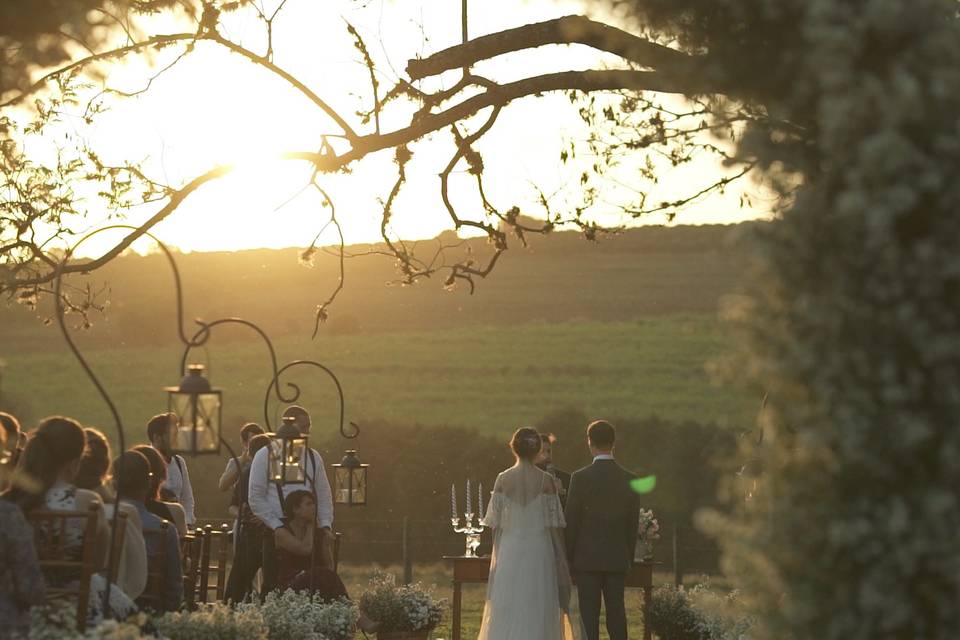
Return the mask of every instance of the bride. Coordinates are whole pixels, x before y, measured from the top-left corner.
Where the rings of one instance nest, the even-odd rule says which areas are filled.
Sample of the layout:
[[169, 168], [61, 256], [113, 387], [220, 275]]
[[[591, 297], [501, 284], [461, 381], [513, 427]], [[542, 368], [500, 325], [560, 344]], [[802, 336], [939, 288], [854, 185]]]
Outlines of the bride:
[[573, 640], [574, 636], [569, 613], [571, 582], [566, 559], [562, 530], [565, 524], [555, 478], [535, 467], [533, 462], [541, 446], [541, 438], [536, 430], [526, 427], [515, 431], [510, 444], [516, 458], [515, 465], [499, 474], [483, 524], [494, 530], [493, 550], [486, 601], [478, 640]]

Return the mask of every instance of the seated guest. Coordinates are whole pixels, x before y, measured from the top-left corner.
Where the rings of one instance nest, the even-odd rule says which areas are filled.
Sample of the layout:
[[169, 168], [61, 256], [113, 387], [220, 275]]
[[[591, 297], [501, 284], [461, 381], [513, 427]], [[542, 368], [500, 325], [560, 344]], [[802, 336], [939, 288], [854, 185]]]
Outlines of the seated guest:
[[252, 454], [249, 449], [249, 443], [251, 438], [264, 432], [263, 428], [259, 425], [253, 422], [244, 424], [240, 431], [242, 447], [242, 452], [239, 458], [229, 457], [226, 467], [218, 482], [218, 487], [221, 492], [229, 491], [233, 489], [243, 468], [249, 465], [252, 459]]
[[[278, 570], [278, 590], [308, 591], [326, 600], [349, 598], [344, 585], [333, 569], [333, 557], [327, 545], [319, 545], [316, 533], [316, 504], [312, 494], [306, 490], [296, 490], [287, 495], [284, 501], [284, 524], [274, 531]], [[365, 632], [374, 632], [379, 625], [361, 613], [358, 625]]]
[[[11, 502], [0, 499], [0, 576], [4, 576], [0, 583], [0, 628], [6, 632], [17, 630], [28, 621], [27, 610], [34, 605], [43, 605], [45, 598], [45, 586], [33, 541], [33, 532], [19, 508]], [[9, 458], [7, 463], [0, 464], [0, 482], [8, 473], [10, 465]], [[0, 450], [5, 446], [8, 431], [5, 426], [0, 432]], [[19, 423], [15, 432], [19, 435]]]
[[[124, 453], [114, 461], [113, 466], [117, 475], [117, 491], [121, 499], [135, 507], [138, 512], [145, 532], [160, 530], [164, 521], [149, 511], [146, 504], [148, 494], [153, 488], [150, 481], [150, 463], [140, 451], [133, 450]], [[162, 568], [164, 573], [164, 582], [161, 588], [161, 601], [160, 606], [163, 611], [175, 611], [179, 609], [183, 596], [183, 584], [179, 540], [175, 528], [170, 524], [166, 530], [166, 539], [161, 539], [157, 536], [146, 536], [148, 567], [155, 572]], [[165, 565], [161, 567], [150, 566], [158, 556], [161, 544], [165, 546]]]
[[160, 453], [154, 447], [147, 445], [140, 445], [132, 448], [145, 456], [149, 463], [152, 475], [147, 499], [145, 503], [148, 511], [160, 518], [172, 522], [175, 526], [179, 537], [184, 537], [188, 534], [186, 514], [181, 504], [161, 500], [161, 488], [167, 477], [167, 464]]
[[[225, 595], [226, 600], [236, 602], [243, 601], [252, 591], [254, 576], [261, 567], [262, 553], [262, 537], [267, 528], [251, 511], [248, 500], [250, 466], [246, 464], [235, 483], [232, 502], [237, 505], [238, 513], [234, 559], [227, 583]], [[247, 448], [249, 457], [253, 456], [262, 448], [270, 444], [270, 437], [261, 433], [250, 438]]]
[[[58, 416], [45, 418], [30, 435], [20, 461], [22, 471], [40, 485], [38, 491], [30, 491], [16, 486], [4, 493], [3, 497], [19, 506], [27, 516], [33, 509], [40, 509], [87, 512], [93, 505], [97, 515], [95, 550], [96, 570], [100, 571], [105, 567], [109, 554], [109, 526], [100, 495], [78, 488], [74, 483], [86, 445], [86, 437], [82, 427], [74, 419]], [[83, 549], [87, 522], [76, 517], [66, 523], [66, 539], [63, 546], [68, 559], [79, 560]], [[102, 604], [107, 581], [98, 573], [91, 577], [90, 592], [90, 622], [95, 623], [103, 618]], [[135, 604], [115, 585], [111, 585], [109, 604], [113, 616], [123, 619], [136, 611]], [[46, 577], [52, 586], [67, 587], [79, 580], [73, 572]]]
[[[140, 517], [135, 507], [129, 504], [120, 503], [120, 512], [126, 515], [125, 529], [117, 534], [123, 536], [118, 565], [114, 577], [114, 583], [132, 599], [139, 597], [146, 585], [147, 558]], [[75, 483], [78, 488], [94, 492], [102, 499], [107, 517], [112, 518], [116, 495], [108, 486], [108, 473], [110, 469], [111, 453], [109, 443], [103, 433], [96, 429], [85, 428], [86, 448], [81, 460]]]
[[[0, 427], [4, 433], [5, 441], [4, 446], [0, 450], [0, 460], [3, 460], [9, 470], [16, 467], [20, 456], [22, 452], [20, 446], [22, 435], [21, 426], [17, 418], [10, 414], [5, 412], [0, 412]], [[0, 489], [5, 489], [6, 485], [0, 484]]]

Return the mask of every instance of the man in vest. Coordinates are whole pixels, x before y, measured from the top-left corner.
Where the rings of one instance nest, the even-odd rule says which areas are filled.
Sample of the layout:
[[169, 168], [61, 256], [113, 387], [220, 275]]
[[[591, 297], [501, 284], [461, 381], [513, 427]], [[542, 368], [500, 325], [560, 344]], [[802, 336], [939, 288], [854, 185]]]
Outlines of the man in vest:
[[148, 421], [147, 428], [148, 439], [153, 447], [158, 450], [167, 463], [167, 478], [161, 489], [164, 500], [176, 501], [181, 504], [185, 512], [187, 525], [193, 527], [195, 523], [194, 497], [187, 467], [186, 462], [182, 456], [174, 454], [172, 450], [172, 443], [175, 431], [179, 426], [179, 418], [175, 413], [167, 412], [153, 417]]

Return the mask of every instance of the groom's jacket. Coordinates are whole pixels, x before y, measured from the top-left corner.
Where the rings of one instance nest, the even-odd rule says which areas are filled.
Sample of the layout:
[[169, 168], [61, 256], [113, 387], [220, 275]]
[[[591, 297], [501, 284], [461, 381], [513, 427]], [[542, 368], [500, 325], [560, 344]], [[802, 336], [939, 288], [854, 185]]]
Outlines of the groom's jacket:
[[565, 510], [566, 524], [566, 543], [572, 569], [578, 571], [627, 572], [631, 567], [637, 535], [640, 505], [638, 495], [630, 488], [630, 482], [637, 476], [623, 468], [613, 460], [602, 459], [572, 474]]

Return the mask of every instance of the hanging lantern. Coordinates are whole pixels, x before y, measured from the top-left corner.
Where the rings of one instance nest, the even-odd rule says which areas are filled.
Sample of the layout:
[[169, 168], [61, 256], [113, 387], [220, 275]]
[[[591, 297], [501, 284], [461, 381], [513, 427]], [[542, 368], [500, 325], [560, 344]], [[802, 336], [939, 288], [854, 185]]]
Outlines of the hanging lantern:
[[204, 366], [200, 364], [189, 364], [187, 373], [176, 387], [165, 387], [168, 394], [168, 410], [179, 417], [179, 425], [172, 425], [171, 446], [174, 453], [191, 455], [204, 454], [219, 454], [220, 444], [222, 393], [220, 389], [212, 388], [210, 382], [204, 375]]
[[340, 463], [332, 465], [335, 470], [335, 487], [334, 494], [336, 503], [351, 506], [362, 506], [366, 505], [367, 473], [369, 465], [361, 462], [355, 450], [348, 450]]
[[294, 484], [304, 484], [306, 479], [304, 462], [307, 456], [308, 449], [308, 436], [304, 435], [297, 426], [297, 420], [295, 416], [284, 416], [282, 425], [273, 436], [270, 446], [268, 472], [270, 481], [281, 485]]

